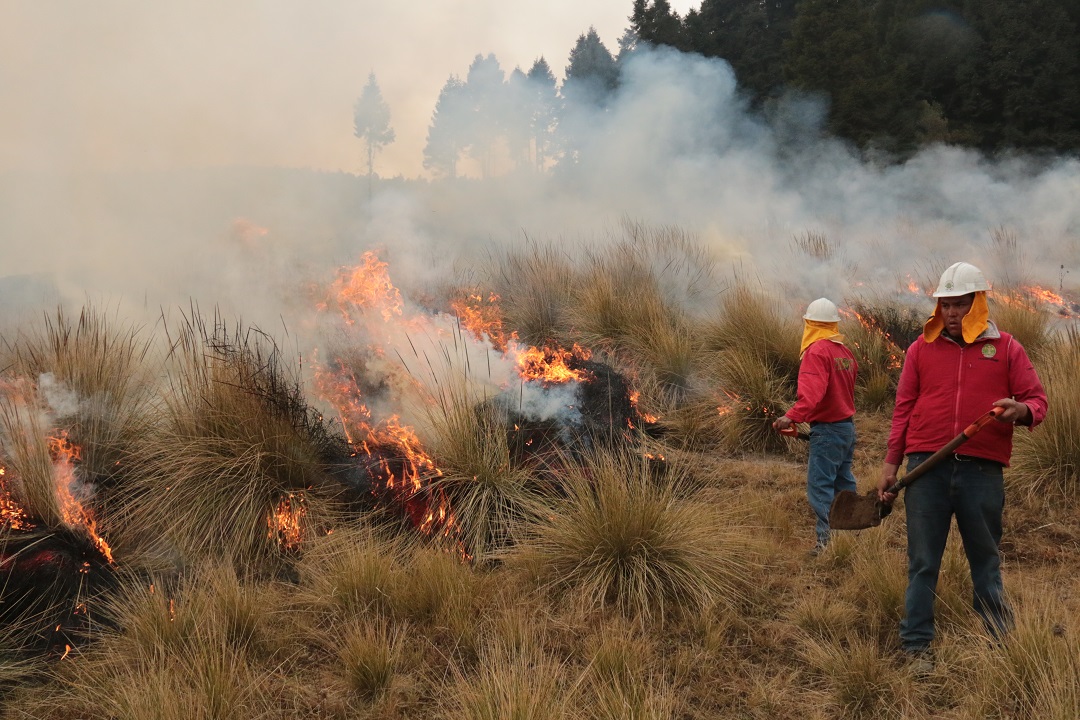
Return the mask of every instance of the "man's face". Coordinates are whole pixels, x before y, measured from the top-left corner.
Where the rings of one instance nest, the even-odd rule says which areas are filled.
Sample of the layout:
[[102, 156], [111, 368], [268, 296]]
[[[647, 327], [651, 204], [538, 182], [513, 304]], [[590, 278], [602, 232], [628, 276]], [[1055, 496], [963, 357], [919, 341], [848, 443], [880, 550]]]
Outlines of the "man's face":
[[971, 309], [975, 294], [969, 294], [964, 296], [939, 298], [938, 302], [944, 322], [945, 331], [952, 337], [957, 338], [962, 337], [962, 319]]

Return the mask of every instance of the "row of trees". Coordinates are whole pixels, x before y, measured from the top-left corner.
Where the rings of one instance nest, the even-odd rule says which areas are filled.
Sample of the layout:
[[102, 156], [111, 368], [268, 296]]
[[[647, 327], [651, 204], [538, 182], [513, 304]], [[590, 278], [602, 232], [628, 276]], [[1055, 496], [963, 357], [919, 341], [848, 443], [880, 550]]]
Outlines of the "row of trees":
[[772, 102], [791, 89], [824, 95], [829, 101], [829, 130], [864, 147], [876, 146], [905, 154], [928, 142], [945, 141], [993, 152], [1015, 148], [1080, 151], [1080, 0], [755, 0], [705, 0], [681, 18], [666, 0], [634, 0], [630, 26], [642, 41], [725, 59], [731, 63], [741, 85], [757, 106], [768, 111]]
[[[423, 154], [424, 167], [437, 176], [456, 178], [460, 161], [469, 158], [484, 177], [494, 174], [504, 166], [545, 169], [560, 157], [576, 157], [578, 143], [574, 140], [568, 115], [575, 108], [602, 108], [619, 81], [620, 65], [634, 48], [634, 36], [628, 31], [621, 40], [618, 55], [611, 54], [593, 27], [579, 37], [570, 55], [561, 87], [545, 57], [538, 58], [526, 73], [517, 67], [507, 75], [493, 54], [476, 56], [463, 79], [452, 73], [441, 90], [436, 103]], [[373, 174], [374, 155], [395, 139], [388, 110], [373, 73], [354, 108], [354, 135], [366, 143], [368, 174]]]
[[[468, 159], [481, 175], [489, 176], [509, 167], [542, 169], [579, 157], [582, 112], [604, 107], [619, 81], [622, 64], [638, 46], [660, 45], [729, 61], [752, 105], [768, 116], [792, 92], [823, 97], [828, 101], [828, 131], [866, 149], [886, 150], [902, 157], [931, 142], [948, 142], [991, 152], [1013, 149], [1076, 152], [1080, 145], [1080, 0], [706, 0], [680, 18], [667, 0], [634, 0], [629, 26], [613, 56], [593, 28], [580, 36], [571, 52], [561, 86], [543, 56], [526, 72], [517, 67], [507, 76], [494, 55], [477, 55], [464, 78], [451, 74], [438, 96], [423, 153], [424, 167], [437, 176], [456, 177], [461, 162]], [[355, 108], [355, 135], [365, 141], [369, 176], [377, 152], [395, 139], [388, 110], [372, 74]]]

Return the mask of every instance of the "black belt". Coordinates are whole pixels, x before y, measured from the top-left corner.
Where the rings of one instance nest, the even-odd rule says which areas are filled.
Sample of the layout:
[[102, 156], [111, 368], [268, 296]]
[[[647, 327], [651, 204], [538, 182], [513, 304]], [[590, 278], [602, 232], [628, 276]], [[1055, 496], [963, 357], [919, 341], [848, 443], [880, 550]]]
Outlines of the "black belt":
[[979, 462], [992, 463], [996, 465], [1003, 466], [1003, 463], [985, 458], [970, 455], [958, 454], [954, 454], [955, 461], [960, 462]]
[[822, 424], [828, 424], [849, 423], [853, 422], [853, 415], [848, 417], [840, 420], [832, 421], [812, 421], [808, 424], [812, 427]]

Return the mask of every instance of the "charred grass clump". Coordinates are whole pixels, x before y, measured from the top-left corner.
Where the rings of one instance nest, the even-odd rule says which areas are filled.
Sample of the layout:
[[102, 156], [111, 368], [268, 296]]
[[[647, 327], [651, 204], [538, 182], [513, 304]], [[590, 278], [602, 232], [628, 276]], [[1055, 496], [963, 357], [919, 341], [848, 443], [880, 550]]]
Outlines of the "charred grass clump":
[[42, 332], [22, 331], [6, 346], [8, 363], [0, 376], [0, 618], [8, 628], [17, 628], [18, 644], [27, 651], [63, 654], [96, 634], [110, 622], [98, 599], [115, 584], [116, 555], [125, 557], [126, 548], [116, 541], [120, 528], [112, 497], [130, 479], [134, 447], [151, 428], [155, 383], [146, 363], [151, 343], [139, 339], [137, 329], [121, 326], [89, 306], [74, 320], [61, 308], [45, 318]]

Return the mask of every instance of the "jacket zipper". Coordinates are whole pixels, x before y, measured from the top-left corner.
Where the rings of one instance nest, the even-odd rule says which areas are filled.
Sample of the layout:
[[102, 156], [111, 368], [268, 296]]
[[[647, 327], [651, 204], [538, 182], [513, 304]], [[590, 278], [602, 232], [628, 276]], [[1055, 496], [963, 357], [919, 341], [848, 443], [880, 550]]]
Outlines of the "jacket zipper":
[[954, 413], [954, 423], [953, 434], [956, 435], [960, 430], [959, 412], [961, 405], [962, 380], [963, 372], [965, 347], [959, 347], [959, 359], [957, 371]]

